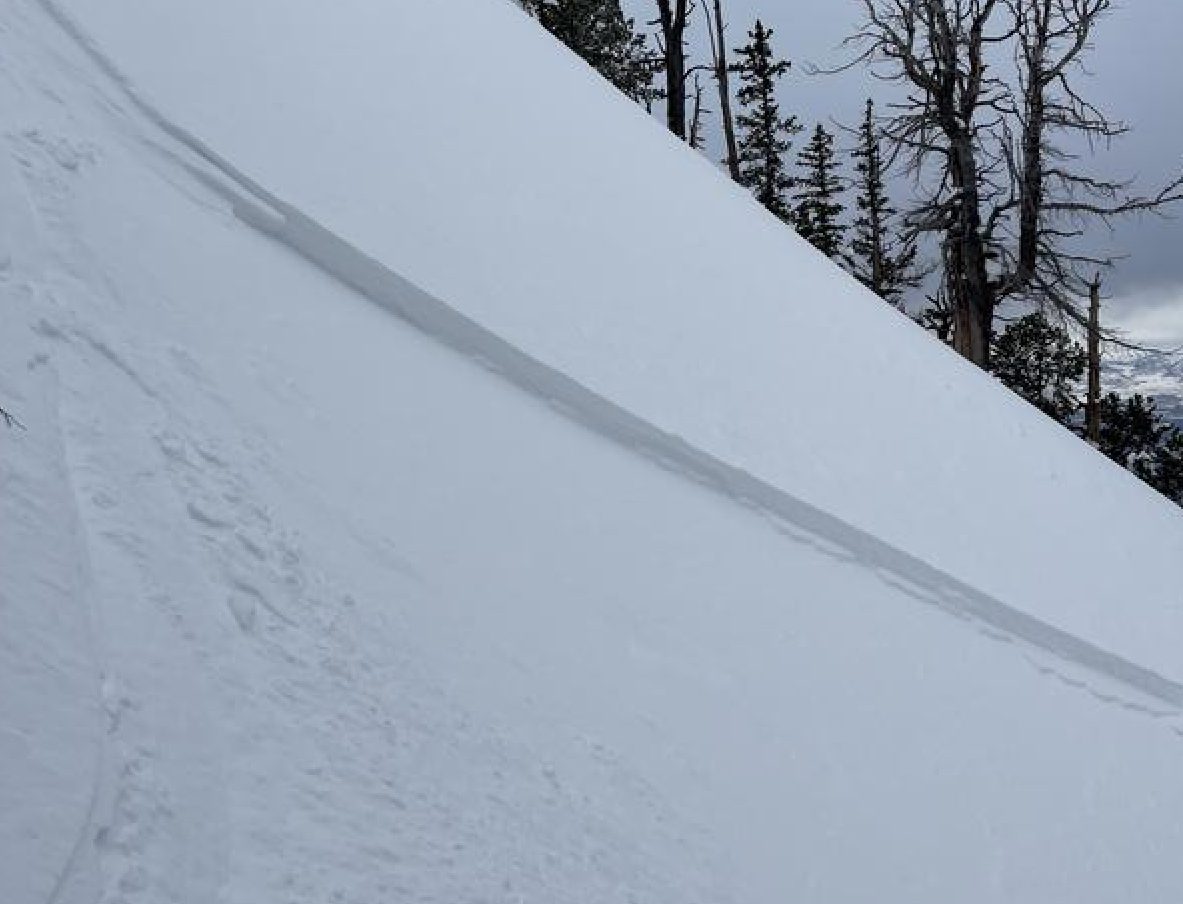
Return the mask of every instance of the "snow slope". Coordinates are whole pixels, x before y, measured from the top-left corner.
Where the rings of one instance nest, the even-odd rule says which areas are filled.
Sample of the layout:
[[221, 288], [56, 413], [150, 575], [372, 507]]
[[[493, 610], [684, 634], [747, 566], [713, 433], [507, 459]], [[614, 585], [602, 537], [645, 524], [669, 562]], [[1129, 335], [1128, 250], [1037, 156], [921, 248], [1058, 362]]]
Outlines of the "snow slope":
[[[0, 0], [0, 108], [8, 111], [0, 174], [0, 402], [27, 426], [0, 437], [0, 902], [644, 901], [1177, 902], [1183, 892], [1180, 692], [1174, 654], [1177, 515], [1088, 451], [1079, 449], [855, 289], [499, 3], [207, 3], [195, 9], [73, 4], [71, 18], [36, 0]], [[871, 397], [891, 433], [823, 422], [826, 412], [784, 389], [816, 357], [856, 361], [879, 368]], [[450, 85], [464, 116], [390, 84], [469, 53]], [[680, 268], [654, 266], [669, 251], [641, 222], [652, 201], [679, 223]], [[1130, 594], [1087, 585], [1077, 572], [1108, 543]], [[721, 262], [694, 223], [706, 204], [737, 237]], [[995, 481], [989, 497], [951, 496], [955, 477], [969, 469]], [[1023, 542], [1069, 559], [1048, 587]], [[654, 166], [645, 183], [618, 189], [616, 159]], [[474, 158], [468, 137], [485, 115], [501, 139]], [[742, 265], [754, 247], [778, 252], [759, 278]], [[566, 121], [552, 101], [572, 91], [584, 109]], [[443, 28], [456, 40], [429, 53], [420, 43]], [[1076, 533], [1104, 518], [1114, 531], [1088, 541]], [[1108, 511], [1077, 500], [1083, 482]], [[895, 462], [872, 456], [890, 435]], [[1022, 521], [998, 521], [1004, 501]]]
[[[671, 433], [992, 594], [1174, 678], [1183, 680], [1183, 610], [1178, 593], [1183, 521], [1169, 505], [1090, 453], [835, 272], [700, 158], [682, 152], [657, 124], [603, 86], [508, 3], [462, 0], [441, 3], [287, 0], [218, 0], [186, 7], [63, 0], [146, 96], [255, 180], [347, 241], [516, 345]], [[1048, 556], [1121, 564], [1103, 571], [1067, 567], [1047, 581]], [[1130, 594], [1140, 600], [1139, 619], [1126, 617]], [[861, 400], [857, 420], [845, 399]], [[808, 385], [824, 372], [828, 386]]]

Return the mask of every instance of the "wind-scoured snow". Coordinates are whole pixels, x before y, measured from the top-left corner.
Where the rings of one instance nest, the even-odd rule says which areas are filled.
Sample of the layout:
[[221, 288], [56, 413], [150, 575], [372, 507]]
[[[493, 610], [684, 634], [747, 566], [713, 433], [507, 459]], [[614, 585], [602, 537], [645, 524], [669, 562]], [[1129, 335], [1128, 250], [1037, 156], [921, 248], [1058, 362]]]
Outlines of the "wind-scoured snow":
[[[1153, 558], [1178, 537], [1178, 514], [868, 298], [502, 3], [212, 3], [184, 10], [0, 0], [0, 105], [8, 114], [0, 172], [0, 401], [27, 429], [0, 431], [0, 897], [18, 903], [328, 901], [1177, 902], [1183, 892], [1183, 784], [1172, 562]], [[1129, 585], [1117, 613], [1107, 584], [1081, 576], [1099, 549]], [[856, 387], [872, 399], [869, 423], [822, 423]], [[850, 386], [805, 387], [811, 365], [850, 361]], [[426, 99], [425, 78], [443, 65], [452, 109]], [[1128, 535], [1077, 536], [1103, 519]], [[759, 276], [743, 265], [759, 251], [776, 252]], [[705, 223], [714, 218], [730, 237], [717, 249]], [[1017, 514], [987, 526], [1001, 496]], [[947, 494], [992, 478], [991, 494]], [[1022, 539], [1043, 551], [1040, 582]]]

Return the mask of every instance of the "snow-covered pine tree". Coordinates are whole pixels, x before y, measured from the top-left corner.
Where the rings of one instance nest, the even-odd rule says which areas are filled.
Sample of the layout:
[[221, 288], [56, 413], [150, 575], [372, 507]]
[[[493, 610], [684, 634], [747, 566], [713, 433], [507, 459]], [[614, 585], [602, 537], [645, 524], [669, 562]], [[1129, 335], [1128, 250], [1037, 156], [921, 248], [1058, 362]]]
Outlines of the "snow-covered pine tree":
[[619, 0], [526, 0], [525, 9], [537, 18], [544, 27], [624, 93], [637, 102], [648, 105], [654, 97], [653, 81], [656, 62], [654, 55], [648, 50], [645, 35], [637, 32], [634, 20], [625, 16]]
[[739, 61], [728, 68], [739, 76], [740, 84], [736, 95], [741, 108], [736, 120], [739, 133], [739, 155], [740, 183], [750, 188], [758, 201], [772, 213], [786, 222], [792, 221], [788, 191], [793, 186], [785, 164], [785, 155], [791, 147], [792, 137], [801, 129], [794, 116], [782, 117], [776, 97], [776, 83], [791, 69], [788, 61], [775, 59], [771, 45], [772, 31], [757, 20], [746, 45], [735, 50]]
[[845, 208], [840, 199], [843, 191], [843, 185], [837, 173], [833, 136], [819, 122], [810, 141], [799, 154], [797, 163], [802, 172], [794, 181], [796, 188], [792, 220], [799, 233], [827, 256], [837, 259], [841, 256], [845, 231], [841, 218]]
[[884, 182], [884, 163], [872, 99], [867, 99], [864, 119], [859, 130], [858, 143], [852, 154], [856, 162], [857, 214], [847, 262], [852, 274], [878, 295], [897, 307], [902, 305], [904, 290], [918, 286], [921, 277], [916, 268], [917, 247], [915, 241], [904, 240], [895, 235], [898, 212], [890, 203]]

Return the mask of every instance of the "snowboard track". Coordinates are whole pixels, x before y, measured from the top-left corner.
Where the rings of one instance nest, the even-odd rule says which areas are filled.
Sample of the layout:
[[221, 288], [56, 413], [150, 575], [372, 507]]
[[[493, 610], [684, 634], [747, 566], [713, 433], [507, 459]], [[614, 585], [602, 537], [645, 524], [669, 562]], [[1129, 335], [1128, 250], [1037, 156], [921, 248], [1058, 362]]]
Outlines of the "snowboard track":
[[[596, 434], [769, 519], [779, 531], [833, 558], [871, 569], [889, 586], [979, 627], [984, 634], [1052, 656], [1066, 666], [1064, 672], [1034, 661], [1031, 665], [1103, 700], [1158, 717], [1183, 715], [1183, 685], [1024, 612], [860, 528], [664, 430], [532, 356], [414, 284], [253, 180], [195, 135], [171, 120], [143, 96], [77, 23], [53, 0], [34, 0], [168, 142], [143, 134], [136, 136], [226, 201], [240, 221], [301, 257], [329, 277]], [[1139, 701], [1115, 693], [1112, 684], [1138, 694]]]

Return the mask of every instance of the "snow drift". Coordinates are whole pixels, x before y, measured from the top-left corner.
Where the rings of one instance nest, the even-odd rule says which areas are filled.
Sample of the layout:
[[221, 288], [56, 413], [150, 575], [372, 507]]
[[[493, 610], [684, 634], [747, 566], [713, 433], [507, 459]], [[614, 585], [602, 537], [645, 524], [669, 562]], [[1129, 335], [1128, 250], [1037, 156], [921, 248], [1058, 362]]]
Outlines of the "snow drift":
[[28, 428], [0, 434], [0, 762], [0, 900], [21, 902], [158, 901], [1177, 901], [1183, 891], [1180, 752], [1179, 513], [868, 296], [507, 5], [493, 0], [208, 3], [185, 8], [0, 0], [0, 102], [10, 114], [0, 175], [3, 317], [0, 399]]

